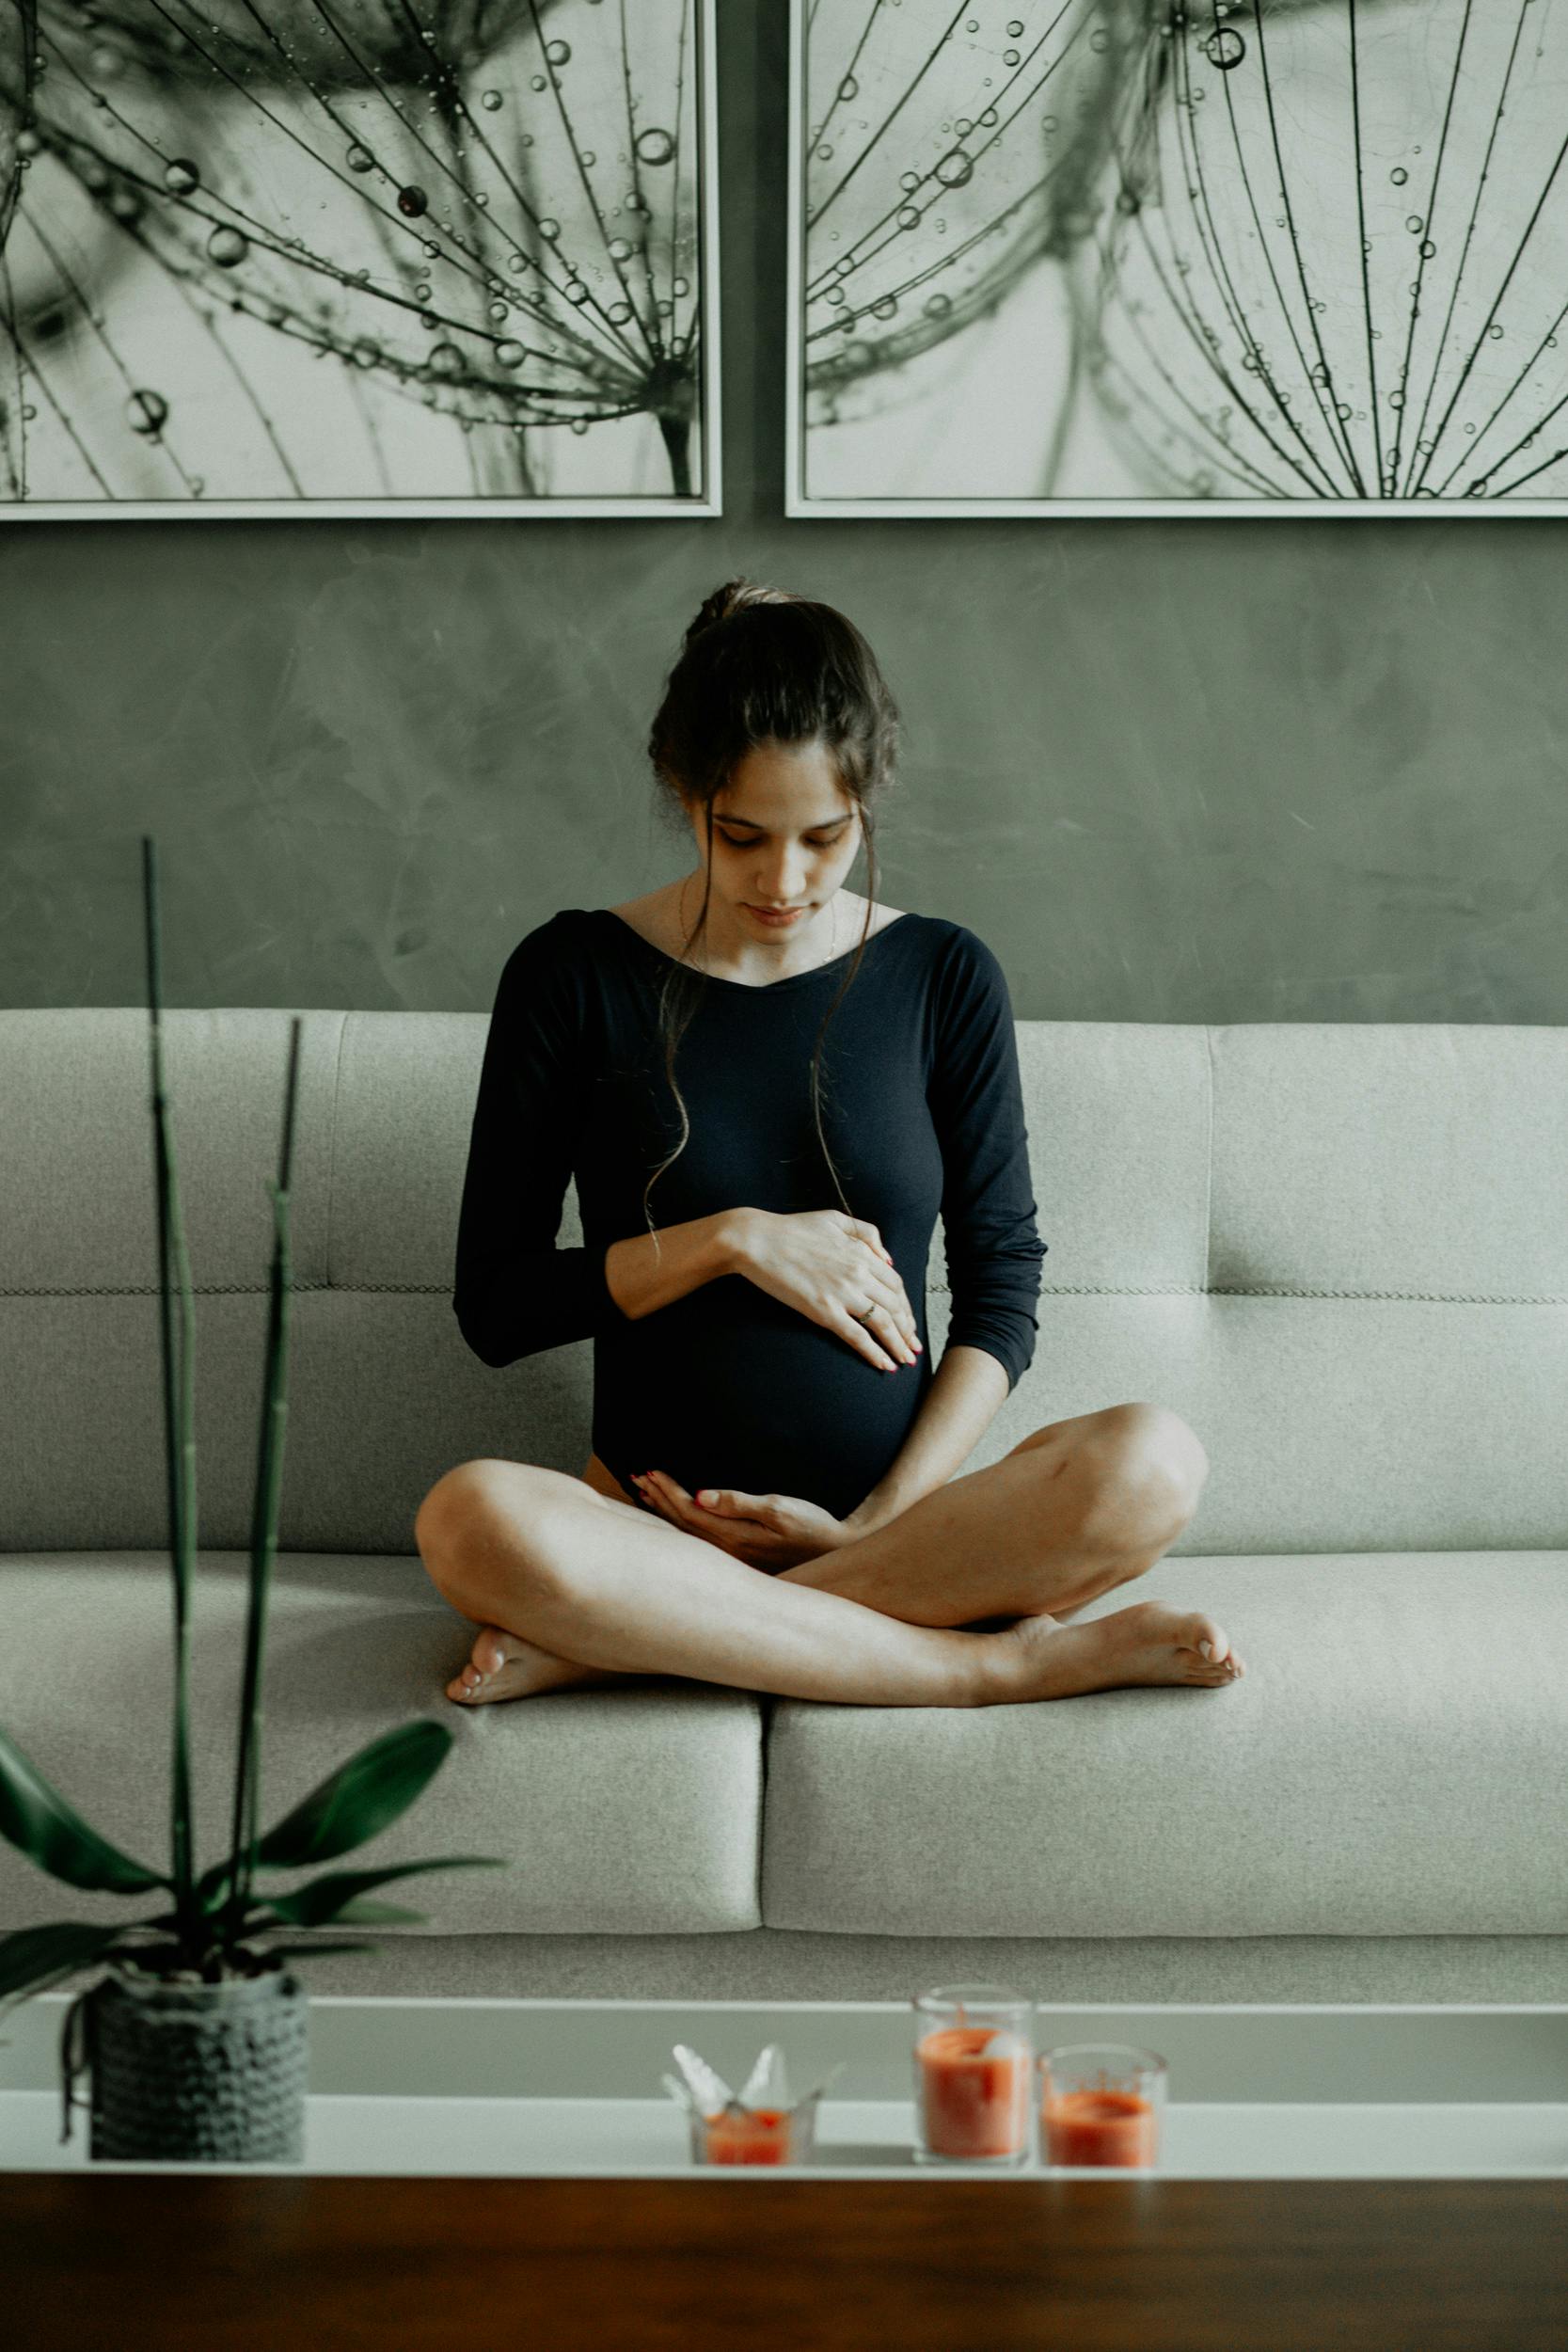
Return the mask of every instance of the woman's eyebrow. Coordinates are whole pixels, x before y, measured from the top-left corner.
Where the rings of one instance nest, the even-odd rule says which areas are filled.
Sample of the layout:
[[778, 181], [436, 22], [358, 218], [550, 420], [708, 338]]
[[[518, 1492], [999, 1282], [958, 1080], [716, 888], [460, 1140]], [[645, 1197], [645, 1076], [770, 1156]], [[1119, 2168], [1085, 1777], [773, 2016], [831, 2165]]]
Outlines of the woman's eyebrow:
[[[845, 812], [834, 818], [819, 820], [801, 829], [807, 831], [830, 830], [848, 822], [853, 812]], [[716, 822], [745, 827], [749, 830], [759, 831], [766, 830], [754, 821], [728, 814], [717, 814]]]

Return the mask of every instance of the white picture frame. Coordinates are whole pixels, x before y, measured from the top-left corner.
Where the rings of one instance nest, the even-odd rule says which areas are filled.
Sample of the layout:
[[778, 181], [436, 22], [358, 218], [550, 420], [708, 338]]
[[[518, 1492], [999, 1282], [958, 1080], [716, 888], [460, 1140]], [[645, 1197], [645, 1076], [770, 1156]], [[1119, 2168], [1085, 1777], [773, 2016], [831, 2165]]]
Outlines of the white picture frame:
[[[126, 186], [157, 229], [131, 225], [139, 246], [130, 263], [105, 264], [103, 284], [80, 289], [91, 329], [68, 320], [64, 331], [77, 342], [73, 389], [90, 412], [91, 430], [60, 426], [55, 446], [84, 445], [99, 481], [67, 485], [64, 455], [54, 466], [61, 495], [40, 483], [37, 464], [18, 482], [15, 459], [22, 412], [29, 409], [35, 452], [49, 377], [25, 359], [16, 281], [28, 263], [25, 191], [0, 262], [0, 415], [10, 407], [10, 464], [0, 426], [0, 516], [7, 520], [543, 518], [717, 516], [722, 512], [715, 0], [640, 0], [621, 53], [622, 10], [589, 0], [546, 0], [501, 53], [452, 68], [447, 79], [459, 92], [441, 119], [452, 142], [439, 151], [425, 218], [397, 216], [423, 187], [396, 187], [398, 161], [422, 135], [404, 83], [388, 76], [345, 91], [327, 83], [312, 96], [303, 69], [289, 92], [291, 146], [274, 134], [263, 107], [234, 127], [242, 99], [232, 73], [202, 120], [182, 137], [177, 109], [148, 86], [135, 56], [110, 75], [119, 156], [133, 139], [146, 165], [109, 173], [111, 193]], [[183, 160], [169, 145], [199, 146], [206, 128], [225, 156], [242, 152], [245, 189], [299, 187], [298, 200], [348, 243], [316, 253], [247, 219], [223, 198], [221, 171], [199, 221], [206, 182], [186, 188], [178, 170], [163, 197], [153, 187]], [[579, 164], [578, 211], [557, 205], [566, 234], [546, 252], [537, 180], [496, 127], [528, 120]], [[624, 162], [599, 157], [572, 121], [596, 118], [565, 95], [576, 57], [578, 91], [594, 40], [616, 45], [616, 86], [597, 68], [597, 119], [610, 120], [611, 96], [625, 104]], [[50, 130], [50, 90], [66, 88], [74, 65], [49, 19], [39, 27], [47, 71], [35, 87], [30, 165], [60, 175], [64, 132]], [[325, 291], [302, 296], [298, 317], [220, 316], [223, 293], [260, 304], [260, 269], [275, 283], [292, 245], [301, 253], [294, 274]], [[460, 315], [431, 305], [435, 330], [412, 328], [416, 289], [451, 262], [468, 275]], [[198, 255], [184, 282], [184, 246], [206, 232], [208, 253], [227, 223], [247, 251], [222, 286]], [[190, 332], [166, 404], [156, 354], [195, 301], [218, 322]], [[450, 26], [482, 14], [483, 0], [411, 0], [409, 20], [444, 28], [429, 43], [437, 53]], [[117, 391], [149, 448], [128, 448], [103, 389], [112, 355], [128, 342], [139, 355], [120, 370]], [[671, 43], [668, 77], [639, 94], [631, 80], [631, 44], [644, 66], [663, 23]], [[280, 446], [268, 485], [226, 492], [221, 472], [240, 437], [245, 439], [245, 466], [258, 475]], [[408, 337], [417, 330], [469, 359], [443, 386]], [[87, 168], [95, 118], [64, 102], [73, 177]], [[285, 16], [325, 40], [310, 0], [276, 11], [225, 9], [224, 24]], [[674, 381], [668, 422], [636, 403], [661, 359]], [[246, 365], [266, 376], [264, 390], [244, 389], [230, 360], [206, 365], [209, 345], [230, 354], [244, 331]], [[347, 261], [365, 268], [361, 227], [389, 257], [362, 288]], [[647, 228], [641, 240], [612, 200], [641, 190]], [[166, 26], [182, 9], [193, 26], [220, 12], [190, 0], [154, 11]], [[507, 262], [543, 289], [537, 302], [499, 277], [499, 257], [510, 241]], [[285, 345], [296, 340], [319, 353], [309, 383]], [[525, 41], [568, 50], [563, 66], [518, 54]], [[669, 157], [653, 153], [663, 113], [673, 113]], [[586, 316], [607, 349], [601, 364], [579, 330]], [[561, 287], [586, 287], [582, 309], [568, 314]], [[624, 265], [609, 257], [622, 227], [632, 256]], [[304, 152], [295, 132], [309, 115], [317, 147]], [[665, 333], [648, 333], [659, 302], [671, 306]], [[136, 102], [151, 107], [157, 119], [134, 130]], [[652, 165], [667, 160], [673, 168], [666, 197]], [[379, 121], [373, 162], [360, 125]], [[477, 410], [462, 447], [462, 398]], [[374, 418], [356, 442], [348, 416]], [[532, 92], [529, 66], [543, 68], [544, 91]], [[511, 469], [534, 478], [515, 491], [505, 478]], [[321, 15], [341, 25], [353, 0]], [[368, 333], [369, 318], [389, 321], [385, 338]], [[404, 248], [417, 235], [423, 250], [414, 262]], [[524, 114], [537, 94], [549, 115]], [[226, 149], [213, 124], [224, 106]], [[153, 315], [176, 322], [160, 339]], [[190, 207], [171, 227], [168, 205]], [[576, 227], [578, 249], [559, 263]], [[437, 186], [448, 189], [443, 229]]]
[[[885, 67], [887, 43], [930, 20], [963, 59], [961, 25], [971, 27], [975, 51], [989, 41], [1001, 56], [1009, 18], [1025, 35], [1011, 46], [1028, 64], [1030, 39], [1073, 19], [1083, 38], [1107, 25], [1150, 26], [1161, 12], [1139, 0], [1053, 0], [1048, 5], [976, 8], [972, 18], [934, 0], [903, 0], [897, 17], [866, 0], [790, 0], [784, 507], [794, 518], [1093, 517], [1156, 516], [1189, 519], [1352, 518], [1368, 516], [1411, 518], [1561, 515], [1568, 511], [1568, 168], [1555, 172], [1556, 141], [1539, 174], [1553, 186], [1549, 242], [1538, 239], [1514, 283], [1528, 277], [1536, 326], [1554, 310], [1562, 317], [1562, 332], [1555, 339], [1551, 388], [1537, 399], [1540, 423], [1560, 444], [1555, 471], [1564, 495], [1547, 498], [1512, 490], [1506, 495], [1431, 495], [1424, 485], [1416, 495], [1354, 495], [1349, 485], [1383, 478], [1356, 456], [1354, 423], [1336, 437], [1333, 425], [1323, 437], [1325, 455], [1342, 442], [1352, 453], [1343, 486], [1334, 495], [1329, 467], [1319, 468], [1327, 487], [1311, 492], [1299, 484], [1234, 496], [1188, 490], [1183, 495], [1156, 494], [1131, 475], [1125, 450], [1112, 448], [1110, 417], [1093, 413], [1099, 398], [1086, 389], [1081, 334], [1074, 343], [1069, 273], [1046, 252], [1019, 271], [991, 313], [974, 316], [942, 345], [917, 351], [908, 362], [868, 360], [861, 415], [830, 419], [822, 398], [822, 366], [813, 348], [825, 341], [823, 303], [836, 262], [827, 243], [838, 204], [842, 236], [871, 257], [855, 262], [850, 280], [863, 272], [866, 283], [858, 309], [847, 311], [855, 335], [876, 335], [871, 296], [901, 295], [906, 285], [921, 286], [942, 266], [921, 233], [910, 241], [928, 249], [911, 261], [902, 285], [886, 264], [879, 274], [875, 259], [893, 241], [883, 233], [896, 198], [877, 179], [899, 162], [908, 167], [910, 227], [924, 230], [926, 210], [935, 211], [942, 197], [926, 199], [936, 185], [928, 130], [938, 126], [962, 160], [979, 150], [962, 115], [911, 127], [942, 65], [933, 52], [911, 57], [909, 69], [898, 81], [886, 74], [875, 85], [866, 120], [860, 121], [833, 167], [838, 184], [825, 199], [812, 188], [812, 164], [821, 152], [820, 131], [834, 135], [836, 93], [827, 86], [846, 61]], [[1180, 14], [1190, 26], [1215, 14], [1215, 26], [1203, 35], [1210, 41], [1235, 38], [1235, 27], [1272, 26], [1277, 57], [1283, 27], [1301, 41], [1314, 15], [1320, 31], [1347, 0], [1275, 0], [1259, 16], [1251, 0], [1233, 0], [1229, 9], [1188, 8]], [[1472, 51], [1487, 48], [1486, 73], [1501, 68], [1504, 10], [1483, 19]], [[1433, 35], [1431, 9], [1452, 10], [1457, 25], [1464, 0], [1402, 0], [1407, 22], [1425, 9], [1425, 32]], [[1382, 39], [1397, 31], [1402, 0], [1380, 12], [1371, 0], [1362, 0], [1361, 23], [1376, 22]], [[1213, 61], [1210, 82], [1234, 120], [1232, 69]], [[1535, 95], [1533, 121], [1544, 138], [1551, 119], [1550, 72]], [[838, 195], [857, 173], [860, 210], [871, 227], [856, 236], [848, 199]], [[1546, 29], [1562, 53], [1548, 63], [1568, 72], [1568, 21]], [[1473, 96], [1483, 87], [1481, 68], [1468, 85], [1463, 55], [1455, 79], [1462, 105], [1467, 86]], [[813, 71], [812, 20], [832, 43]], [[884, 132], [895, 123], [906, 142], [905, 153], [890, 152]], [[1521, 168], [1516, 175], [1520, 213], [1534, 183]], [[972, 51], [964, 69], [963, 96], [977, 89]], [[1023, 77], [1009, 67], [991, 76], [997, 89]], [[1096, 229], [1101, 283], [1106, 283], [1104, 230]], [[1526, 450], [1516, 469], [1525, 474], [1537, 461], [1537, 454]], [[1121, 152], [1108, 167], [1128, 187]], [[1505, 154], [1518, 151], [1519, 130], [1511, 119], [1512, 150], [1502, 141]], [[1428, 57], [1439, 102], [1448, 87]], [[1301, 228], [1292, 222], [1290, 240], [1300, 261]], [[1370, 436], [1382, 447], [1393, 438], [1373, 425]], [[972, 222], [957, 219], [960, 244], [967, 240]], [[1236, 187], [1252, 192], [1249, 175], [1236, 174]], [[1478, 116], [1474, 152], [1480, 155], [1482, 123]], [[1009, 136], [1014, 125], [1003, 114], [999, 128]], [[1343, 407], [1335, 386], [1334, 424]], [[1045, 473], [1055, 486], [1047, 491], [1037, 486]], [[895, 330], [888, 331], [882, 348], [895, 348]], [[1108, 483], [1103, 494], [1091, 486], [1097, 477]], [[843, 398], [853, 399], [854, 388], [847, 379]], [[1309, 484], [1317, 475], [1306, 466], [1300, 469]], [[887, 392], [879, 413], [871, 400]], [[1298, 441], [1302, 434], [1293, 420], [1288, 420]], [[1208, 119], [1222, 119], [1212, 104]], [[1183, 111], [1194, 112], [1190, 93]], [[1374, 313], [1367, 296], [1368, 324]], [[1237, 134], [1237, 153], [1246, 151]], [[901, 326], [895, 332], [915, 341]]]

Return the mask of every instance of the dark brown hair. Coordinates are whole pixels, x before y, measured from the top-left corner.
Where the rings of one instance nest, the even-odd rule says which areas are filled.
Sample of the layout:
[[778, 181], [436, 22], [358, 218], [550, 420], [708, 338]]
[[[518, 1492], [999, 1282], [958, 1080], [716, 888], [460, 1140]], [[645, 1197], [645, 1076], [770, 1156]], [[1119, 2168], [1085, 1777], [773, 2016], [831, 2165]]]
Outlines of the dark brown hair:
[[[830, 605], [737, 577], [712, 592], [689, 626], [649, 733], [647, 750], [669, 810], [682, 819], [694, 805], [705, 812], [709, 860], [713, 842], [713, 802], [752, 750], [819, 742], [860, 816], [868, 863], [868, 909], [852, 961], [819, 1025], [810, 1069], [814, 1117], [825, 1161], [845, 1211], [849, 1205], [827, 1145], [821, 1119], [821, 1058], [826, 1027], [860, 969], [876, 899], [877, 876], [872, 805], [892, 782], [900, 725], [898, 711], [867, 641], [846, 616]], [[653, 1184], [685, 1149], [691, 1128], [675, 1074], [675, 1050], [701, 1000], [705, 974], [683, 958], [705, 932], [711, 890], [709, 866], [700, 912], [678, 961], [672, 962], [659, 994], [659, 1025], [666, 1077], [681, 1118], [681, 1137], [644, 1187], [644, 1214], [654, 1232], [649, 1199]]]

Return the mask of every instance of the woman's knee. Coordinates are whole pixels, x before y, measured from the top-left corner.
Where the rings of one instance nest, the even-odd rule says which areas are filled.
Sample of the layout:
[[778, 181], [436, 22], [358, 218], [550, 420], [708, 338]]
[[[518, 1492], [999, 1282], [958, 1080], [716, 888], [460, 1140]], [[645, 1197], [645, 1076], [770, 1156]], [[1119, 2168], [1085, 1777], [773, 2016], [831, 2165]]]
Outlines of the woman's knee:
[[1082, 1444], [1079, 1470], [1085, 1486], [1086, 1523], [1119, 1549], [1139, 1550], [1174, 1542], [1196, 1515], [1209, 1469], [1207, 1454], [1187, 1422], [1170, 1408], [1140, 1401], [1107, 1408]]
[[414, 1529], [419, 1554], [438, 1589], [461, 1588], [485, 1570], [504, 1564], [515, 1574], [520, 1568], [535, 1572], [547, 1570], [550, 1555], [548, 1530], [560, 1503], [550, 1488], [563, 1483], [563, 1474], [529, 1464], [483, 1457], [463, 1462], [445, 1472], [425, 1496], [416, 1515]]

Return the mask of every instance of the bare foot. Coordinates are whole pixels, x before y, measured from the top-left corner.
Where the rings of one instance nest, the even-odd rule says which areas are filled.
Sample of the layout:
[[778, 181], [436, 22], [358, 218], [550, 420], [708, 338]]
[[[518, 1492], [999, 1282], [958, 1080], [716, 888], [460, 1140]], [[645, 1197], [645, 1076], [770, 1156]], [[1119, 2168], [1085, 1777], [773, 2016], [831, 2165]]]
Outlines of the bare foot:
[[599, 1670], [563, 1660], [535, 1645], [502, 1629], [485, 1626], [478, 1633], [468, 1661], [445, 1689], [448, 1698], [469, 1704], [517, 1698], [573, 1684], [623, 1681], [628, 1677], [619, 1670]]
[[1016, 1699], [1056, 1698], [1113, 1688], [1147, 1685], [1186, 1685], [1210, 1689], [1224, 1688], [1246, 1672], [1215, 1620], [1201, 1613], [1181, 1611], [1164, 1603], [1148, 1600], [1083, 1624], [1064, 1625], [1048, 1614], [1026, 1616], [999, 1640], [1017, 1646], [1008, 1667]]

